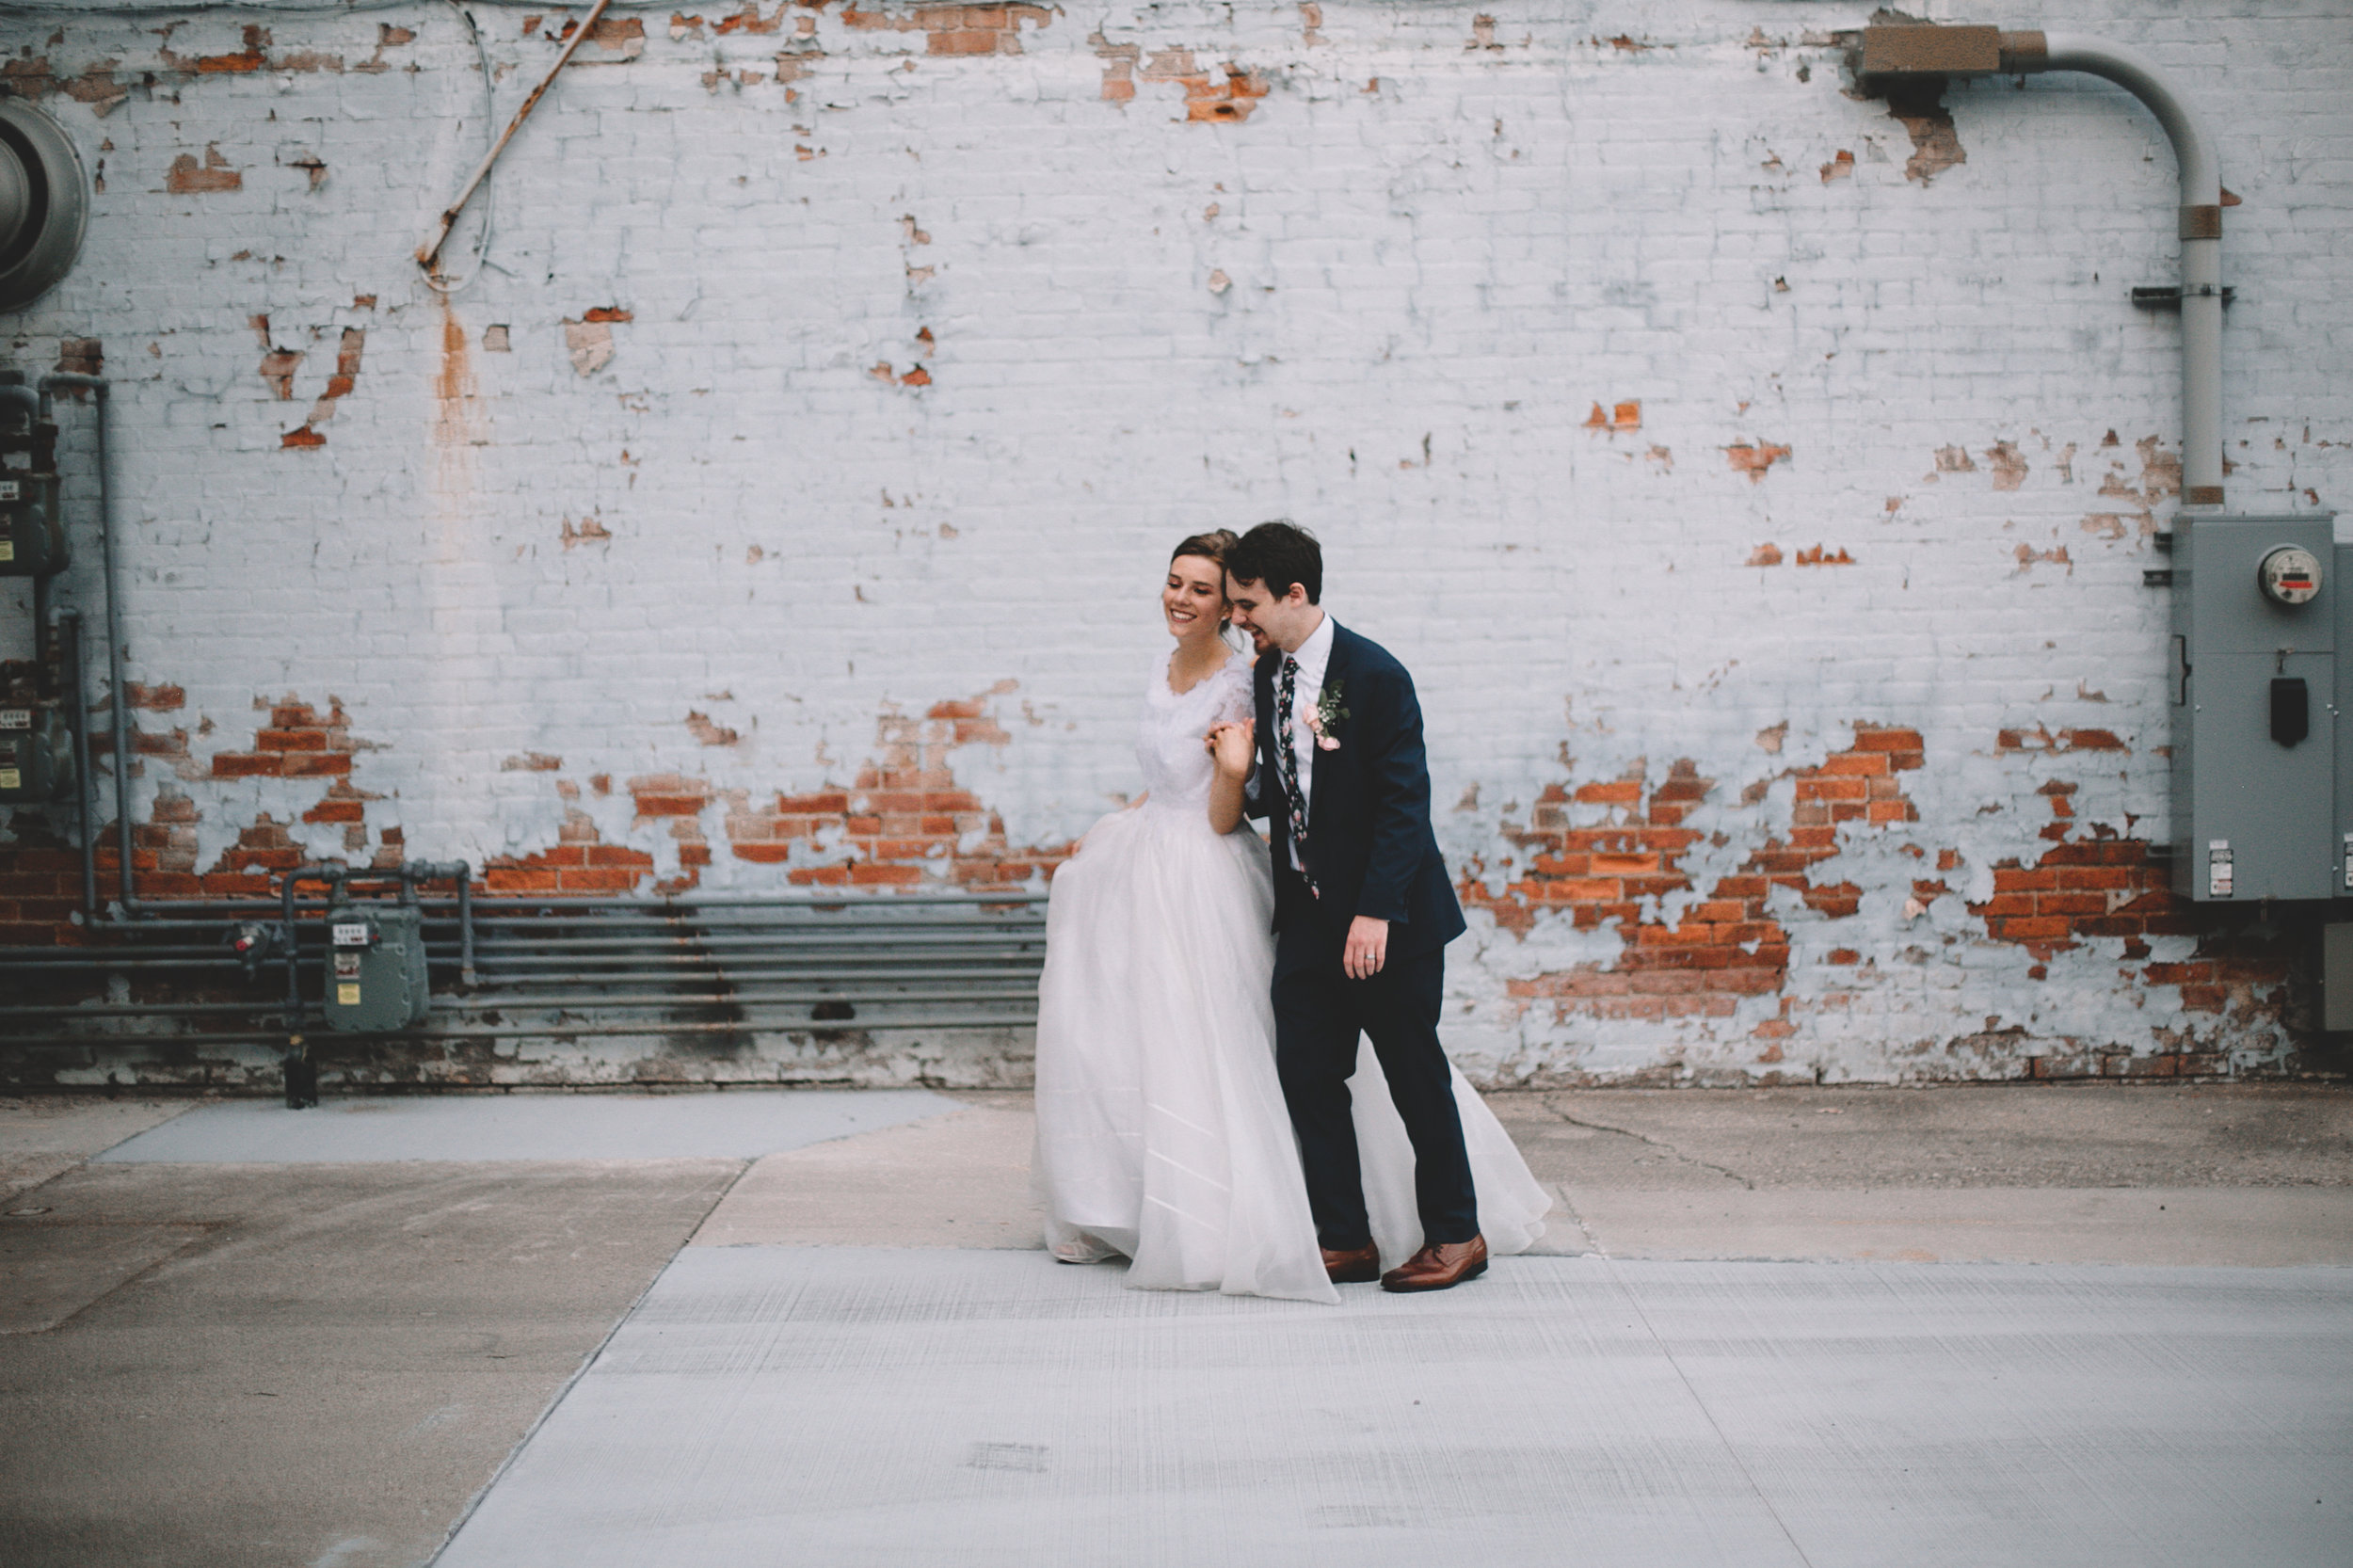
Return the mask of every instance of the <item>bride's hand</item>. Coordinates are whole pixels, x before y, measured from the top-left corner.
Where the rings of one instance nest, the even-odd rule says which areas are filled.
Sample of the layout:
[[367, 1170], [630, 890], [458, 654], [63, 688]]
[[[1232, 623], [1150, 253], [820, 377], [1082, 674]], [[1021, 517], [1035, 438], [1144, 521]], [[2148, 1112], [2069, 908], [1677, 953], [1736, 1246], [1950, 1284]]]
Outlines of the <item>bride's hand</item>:
[[1255, 719], [1219, 724], [1209, 730], [1205, 743], [1214, 758], [1218, 772], [1233, 779], [1246, 779], [1251, 768], [1255, 746]]

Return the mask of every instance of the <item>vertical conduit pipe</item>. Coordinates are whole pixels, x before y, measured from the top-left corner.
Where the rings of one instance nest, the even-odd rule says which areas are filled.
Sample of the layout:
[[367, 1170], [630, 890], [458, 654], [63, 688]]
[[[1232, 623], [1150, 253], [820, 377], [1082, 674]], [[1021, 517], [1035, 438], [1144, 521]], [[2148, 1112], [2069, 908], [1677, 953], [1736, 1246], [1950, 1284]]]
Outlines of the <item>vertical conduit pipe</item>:
[[2178, 234], [2181, 245], [2181, 290], [2183, 414], [2183, 504], [2189, 507], [2219, 507], [2224, 504], [2221, 393], [2221, 186], [2213, 142], [2202, 122], [2151, 60], [2130, 49], [2083, 34], [2002, 31], [1986, 25], [1876, 24], [1865, 28], [1859, 74], [1867, 81], [2074, 72], [2098, 76], [2129, 91], [2156, 117], [2176, 156], [2179, 181]]
[[131, 754], [128, 739], [127, 700], [121, 671], [122, 637], [109, 496], [107, 425], [109, 383], [103, 377], [72, 373], [52, 373], [38, 381], [41, 418], [48, 418], [52, 391], [58, 388], [91, 391], [97, 403], [96, 440], [98, 517], [103, 583], [105, 599], [110, 724], [112, 738], [111, 762], [117, 816], [120, 901], [125, 917], [136, 909], [133, 830], [129, 803], [128, 775]]
[[92, 815], [90, 808], [91, 788], [88, 696], [83, 667], [85, 643], [82, 632], [82, 618], [79, 611], [67, 611], [59, 618], [60, 655], [71, 694], [71, 709], [75, 771], [76, 821], [80, 845], [83, 912], [86, 921], [94, 924], [99, 916]]

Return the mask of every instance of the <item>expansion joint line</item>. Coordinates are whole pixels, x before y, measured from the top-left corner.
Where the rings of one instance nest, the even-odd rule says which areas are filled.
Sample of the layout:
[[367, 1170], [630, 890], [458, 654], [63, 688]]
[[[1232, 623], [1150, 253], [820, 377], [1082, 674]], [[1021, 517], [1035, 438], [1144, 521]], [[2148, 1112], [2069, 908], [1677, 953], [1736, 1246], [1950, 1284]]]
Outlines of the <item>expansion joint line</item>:
[[742, 1160], [736, 1172], [715, 1195], [669, 1257], [622, 1312], [594, 1348], [588, 1352], [493, 1471], [490, 1477], [477, 1489], [449, 1527], [424, 1568], [434, 1568], [493, 1490], [503, 1480], [538, 1433], [601, 1357], [618, 1334], [633, 1318], [701, 1227], [759, 1162], [756, 1157]]
[[1753, 1496], [1774, 1523], [1803, 1568], [1813, 1568], [1810, 1558], [1760, 1484], [1681, 1364], [1671, 1345], [1658, 1334], [1637, 1295], [1621, 1273], [1619, 1260], [1604, 1253], [1603, 1261], [1612, 1280], [1647, 1334], [1673, 1368]]

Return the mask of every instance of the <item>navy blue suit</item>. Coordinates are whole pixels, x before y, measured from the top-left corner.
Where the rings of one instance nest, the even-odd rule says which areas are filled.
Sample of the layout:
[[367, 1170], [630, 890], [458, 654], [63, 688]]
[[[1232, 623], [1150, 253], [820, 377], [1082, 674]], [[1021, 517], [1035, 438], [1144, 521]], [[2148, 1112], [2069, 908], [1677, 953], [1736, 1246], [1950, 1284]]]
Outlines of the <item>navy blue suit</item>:
[[[1301, 1148], [1311, 1206], [1323, 1246], [1353, 1250], [1370, 1240], [1348, 1086], [1362, 1033], [1369, 1036], [1415, 1149], [1417, 1197], [1426, 1243], [1465, 1241], [1478, 1233], [1477, 1207], [1448, 1064], [1436, 1032], [1443, 998], [1443, 948], [1466, 927], [1430, 822], [1430, 787], [1418, 705], [1409, 673], [1386, 649], [1336, 624], [1323, 688], [1348, 714], [1330, 728], [1338, 747], [1315, 753], [1304, 852], [1315, 887], [1293, 867], [1279, 762], [1274, 685], [1284, 656], [1278, 648], [1262, 656], [1255, 669], [1258, 762], [1249, 809], [1271, 820], [1277, 948], [1273, 987], [1278, 1069]], [[1359, 914], [1389, 921], [1385, 966], [1369, 980], [1350, 980], [1341, 968], [1347, 932]], [[1316, 704], [1317, 693], [1302, 690], [1296, 696], [1295, 724]]]

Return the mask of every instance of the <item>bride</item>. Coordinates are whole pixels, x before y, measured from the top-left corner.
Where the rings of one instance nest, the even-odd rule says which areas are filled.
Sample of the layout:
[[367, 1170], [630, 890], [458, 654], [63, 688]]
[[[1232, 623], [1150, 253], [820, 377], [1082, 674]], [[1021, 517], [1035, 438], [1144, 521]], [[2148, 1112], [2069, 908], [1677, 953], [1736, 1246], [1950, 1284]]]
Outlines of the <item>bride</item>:
[[[1153, 662], [1136, 748], [1146, 794], [1093, 825], [1052, 880], [1037, 1033], [1035, 1185], [1046, 1208], [1045, 1240], [1057, 1259], [1075, 1264], [1126, 1256], [1128, 1286], [1337, 1302], [1326, 1273], [1274, 1058], [1272, 1000], [1273, 893], [1267, 847], [1243, 823], [1243, 779], [1215, 765], [1206, 740], [1213, 727], [1253, 719], [1252, 663], [1225, 643], [1225, 557], [1236, 536], [1223, 531], [1188, 537], [1176, 548], [1160, 595], [1172, 646]], [[1412, 1148], [1371, 1049], [1360, 1046], [1353, 1100], [1368, 1209], [1385, 1265], [1420, 1247]], [[1481, 1226], [1494, 1254], [1521, 1252], [1540, 1235], [1548, 1202], [1495, 1117], [1457, 1070], [1452, 1080], [1477, 1190]]]

